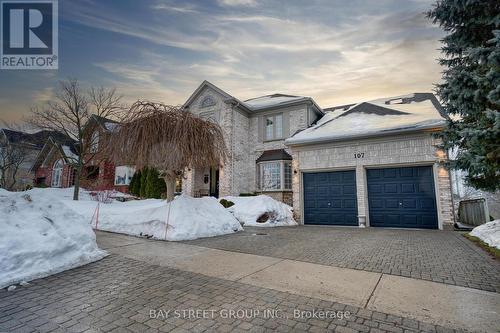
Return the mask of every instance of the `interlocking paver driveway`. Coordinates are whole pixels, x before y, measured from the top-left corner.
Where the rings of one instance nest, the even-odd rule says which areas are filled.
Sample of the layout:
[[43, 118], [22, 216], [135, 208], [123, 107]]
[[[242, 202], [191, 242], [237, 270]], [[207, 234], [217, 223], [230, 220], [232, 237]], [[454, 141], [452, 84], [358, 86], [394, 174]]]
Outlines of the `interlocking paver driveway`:
[[474, 288], [489, 291], [500, 292], [500, 262], [489, 255], [457, 232], [452, 231], [387, 229], [369, 228], [364, 229], [352, 228], [313, 226], [301, 226], [297, 227], [263, 228], [245, 228], [245, 232], [218, 237], [194, 240], [186, 243], [207, 247], [267, 256], [297, 260], [340, 267], [378, 272]]
[[[327, 331], [344, 332], [454, 332], [452, 330], [409, 319], [345, 305], [268, 289], [150, 264], [116, 255], [112, 255], [100, 261], [36, 281], [25, 287], [20, 287], [14, 291], [0, 290], [0, 332], [277, 332], [323, 332]], [[313, 310], [348, 311], [352, 314], [348, 319], [323, 318], [294, 318], [294, 310]], [[150, 318], [150, 310], [179, 311], [191, 309], [213, 310], [216, 315], [201, 319], [199, 315], [178, 317], [171, 315], [167, 318]], [[230, 309], [235, 310], [259, 310], [261, 314], [240, 318], [224, 318]], [[263, 317], [264, 310], [278, 309], [280, 318]]]

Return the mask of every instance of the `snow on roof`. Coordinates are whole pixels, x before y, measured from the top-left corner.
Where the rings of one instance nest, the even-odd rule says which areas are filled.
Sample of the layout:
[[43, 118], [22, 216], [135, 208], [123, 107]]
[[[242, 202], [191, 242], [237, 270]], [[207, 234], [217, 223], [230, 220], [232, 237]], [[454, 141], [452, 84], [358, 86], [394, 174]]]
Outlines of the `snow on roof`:
[[282, 94], [274, 94], [272, 95], [268, 95], [254, 98], [250, 99], [244, 101], [244, 104], [251, 109], [258, 109], [271, 107], [290, 103], [302, 100], [308, 99], [308, 97], [288, 95]]
[[65, 156], [70, 159], [78, 160], [78, 156], [73, 152], [69, 146], [63, 145], [61, 147]]
[[439, 127], [445, 125], [445, 118], [441, 115], [437, 99], [431, 94], [415, 94], [386, 98], [355, 104], [345, 109], [336, 109], [327, 113], [313, 126], [298, 133], [286, 140], [286, 144], [298, 144], [331, 141], [367, 136], [375, 136], [380, 134]]
[[104, 126], [107, 131], [113, 132], [118, 128], [119, 124], [115, 122], [106, 122], [105, 121]]

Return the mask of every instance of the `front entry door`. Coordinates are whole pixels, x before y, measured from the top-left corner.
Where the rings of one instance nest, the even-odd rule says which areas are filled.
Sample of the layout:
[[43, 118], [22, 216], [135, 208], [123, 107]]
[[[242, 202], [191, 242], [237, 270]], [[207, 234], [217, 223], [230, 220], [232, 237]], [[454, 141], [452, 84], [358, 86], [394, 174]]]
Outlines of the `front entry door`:
[[219, 171], [218, 167], [217, 169], [212, 167], [210, 170], [210, 196], [212, 196], [218, 198], [219, 196]]

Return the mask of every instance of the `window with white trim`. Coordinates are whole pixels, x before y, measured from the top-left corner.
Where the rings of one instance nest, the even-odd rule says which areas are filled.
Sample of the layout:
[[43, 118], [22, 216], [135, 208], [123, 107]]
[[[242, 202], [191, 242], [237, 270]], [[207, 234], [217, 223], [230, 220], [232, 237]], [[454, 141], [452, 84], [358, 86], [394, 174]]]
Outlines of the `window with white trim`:
[[132, 178], [135, 172], [135, 168], [134, 167], [126, 166], [117, 166], [115, 169], [115, 185], [129, 185]]
[[64, 162], [60, 159], [55, 162], [53, 166], [52, 172], [51, 187], [61, 187], [62, 185], [62, 178]]
[[91, 136], [90, 148], [90, 152], [93, 153], [97, 153], [99, 146], [99, 133], [97, 130], [93, 132]]
[[292, 187], [292, 174], [291, 161], [271, 161], [267, 162], [260, 162], [258, 165], [258, 170], [259, 174], [258, 181], [258, 186], [260, 190], [265, 191], [271, 191], [290, 190]]
[[283, 115], [281, 114], [276, 114], [274, 115], [266, 116], [265, 119], [264, 129], [265, 135], [265, 140], [273, 140], [282, 139], [283, 137]]

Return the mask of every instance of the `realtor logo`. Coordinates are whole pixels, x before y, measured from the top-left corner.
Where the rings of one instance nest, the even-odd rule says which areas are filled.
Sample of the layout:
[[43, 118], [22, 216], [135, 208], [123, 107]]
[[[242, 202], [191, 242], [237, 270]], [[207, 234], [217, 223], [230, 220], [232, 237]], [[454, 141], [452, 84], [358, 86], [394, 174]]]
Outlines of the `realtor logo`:
[[1, 59], [0, 66], [1, 69], [58, 69], [58, 2], [55, 0], [41, 0], [39, 1], [1, 1], [0, 15], [1, 19], [1, 38], [2, 42], [0, 55]]

